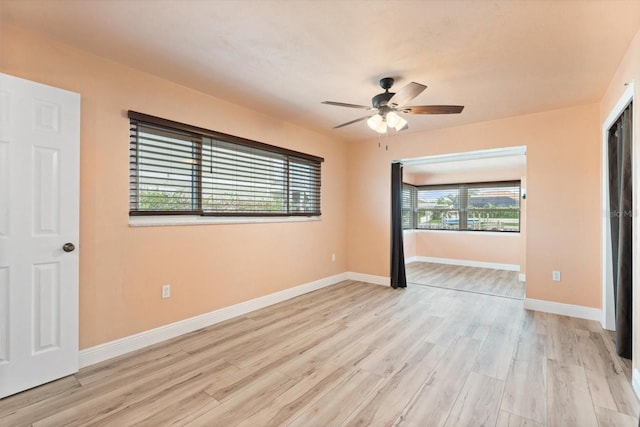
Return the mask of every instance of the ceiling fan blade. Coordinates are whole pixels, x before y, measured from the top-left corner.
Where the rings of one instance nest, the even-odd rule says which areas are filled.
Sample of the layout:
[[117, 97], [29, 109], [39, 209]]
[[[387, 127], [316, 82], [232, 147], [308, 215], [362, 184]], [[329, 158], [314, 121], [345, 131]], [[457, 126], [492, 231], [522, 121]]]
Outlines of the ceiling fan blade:
[[387, 105], [391, 107], [401, 107], [405, 105], [416, 97], [425, 90], [427, 86], [414, 82], [411, 82], [403, 87], [394, 94], [388, 101]]
[[340, 128], [355, 123], [365, 120], [372, 116], [365, 116], [360, 118], [359, 118], [339, 125], [334, 127], [334, 129]]
[[352, 108], [363, 109], [370, 110], [373, 108], [372, 107], [360, 105], [346, 103], [327, 101], [323, 101], [320, 103], [324, 104], [338, 106]]
[[456, 114], [461, 113], [465, 106], [447, 105], [423, 105], [421, 106], [409, 106], [399, 109], [400, 112], [410, 114]]

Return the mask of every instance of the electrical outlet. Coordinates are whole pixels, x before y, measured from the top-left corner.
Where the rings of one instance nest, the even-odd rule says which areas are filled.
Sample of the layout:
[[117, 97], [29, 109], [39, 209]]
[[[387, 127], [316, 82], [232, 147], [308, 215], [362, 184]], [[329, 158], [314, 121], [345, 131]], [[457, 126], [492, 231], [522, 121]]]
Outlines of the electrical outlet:
[[561, 275], [560, 271], [552, 271], [552, 280], [558, 282], [561, 280]]
[[170, 297], [170, 292], [171, 294], [170, 288], [170, 284], [166, 284], [162, 286], [162, 299], [165, 299]]
[[334, 253], [332, 253], [331, 259], [334, 263], [336, 260], [336, 254]]

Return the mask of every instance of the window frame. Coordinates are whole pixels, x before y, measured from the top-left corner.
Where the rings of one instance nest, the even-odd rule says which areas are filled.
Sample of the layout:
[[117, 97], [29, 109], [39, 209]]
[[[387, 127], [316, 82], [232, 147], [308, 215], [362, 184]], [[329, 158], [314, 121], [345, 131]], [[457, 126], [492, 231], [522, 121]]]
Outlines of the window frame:
[[[419, 185], [415, 185], [407, 183], [403, 183], [403, 191], [406, 187], [412, 187], [410, 190], [414, 195], [411, 206], [408, 210], [403, 204], [403, 212], [410, 210], [412, 217], [408, 222], [412, 223], [412, 228], [403, 228], [403, 230], [432, 231], [473, 232], [520, 233], [521, 229], [522, 189], [522, 184], [521, 180], [507, 180], [503, 181], [474, 182], [451, 184]], [[469, 228], [468, 216], [469, 210], [468, 204], [469, 200], [468, 190], [482, 188], [504, 187], [517, 186], [518, 190], [518, 225], [517, 230], [483, 229], [479, 229]], [[458, 191], [458, 205], [457, 209], [448, 208], [443, 210], [443, 212], [454, 210], [458, 212], [458, 223], [457, 228], [445, 228], [444, 226], [436, 228], [419, 227], [419, 219], [418, 197], [420, 190], [436, 190], [455, 189]], [[403, 215], [403, 226], [406, 221]], [[501, 210], [499, 207], [495, 210]], [[512, 208], [503, 208], [505, 210]], [[464, 223], [463, 227], [460, 226]]]
[[[129, 184], [129, 217], [178, 216], [258, 219], [263, 218], [283, 219], [297, 217], [321, 217], [321, 168], [324, 158], [264, 143], [170, 120], [129, 110], [128, 115], [130, 125]], [[286, 163], [286, 210], [282, 212], [256, 211], [207, 211], [202, 208], [203, 194], [203, 141], [207, 138], [211, 140], [219, 140], [229, 144], [256, 149], [283, 156]], [[196, 209], [172, 210], [147, 210], [135, 209], [139, 204], [141, 190], [138, 179], [139, 163], [139, 142], [135, 138], [134, 130], [139, 125], [145, 125], [184, 134], [193, 138], [196, 166], [191, 178], [195, 179], [192, 191], [198, 194], [191, 199]], [[317, 205], [313, 211], [297, 212], [291, 210], [291, 177], [288, 172], [291, 164], [298, 162], [305, 162], [317, 167], [317, 177], [311, 181], [316, 199]]]

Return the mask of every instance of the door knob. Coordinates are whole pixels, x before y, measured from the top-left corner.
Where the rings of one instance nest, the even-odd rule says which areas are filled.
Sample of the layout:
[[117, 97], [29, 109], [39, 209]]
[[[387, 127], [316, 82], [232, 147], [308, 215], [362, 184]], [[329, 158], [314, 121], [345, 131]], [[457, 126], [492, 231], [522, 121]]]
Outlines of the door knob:
[[75, 248], [74, 244], [70, 243], [65, 243], [62, 247], [63, 251], [67, 252], [71, 252], [75, 250]]

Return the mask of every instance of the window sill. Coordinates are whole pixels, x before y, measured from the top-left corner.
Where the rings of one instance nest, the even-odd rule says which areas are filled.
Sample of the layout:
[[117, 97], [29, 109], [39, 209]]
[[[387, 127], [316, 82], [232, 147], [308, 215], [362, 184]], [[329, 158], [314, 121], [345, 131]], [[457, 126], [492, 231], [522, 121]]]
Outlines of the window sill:
[[188, 215], [180, 216], [169, 215], [165, 216], [135, 216], [129, 217], [129, 227], [136, 227], [171, 226], [196, 225], [223, 224], [248, 224], [271, 223], [298, 222], [305, 222], [320, 221], [321, 217], [317, 216], [309, 217], [205, 217], [197, 215]]
[[439, 233], [460, 234], [483, 235], [489, 235], [512, 236], [519, 236], [521, 232], [511, 231], [487, 231], [451, 230], [424, 229], [423, 229], [410, 229], [406, 230], [402, 230], [406, 233]]

